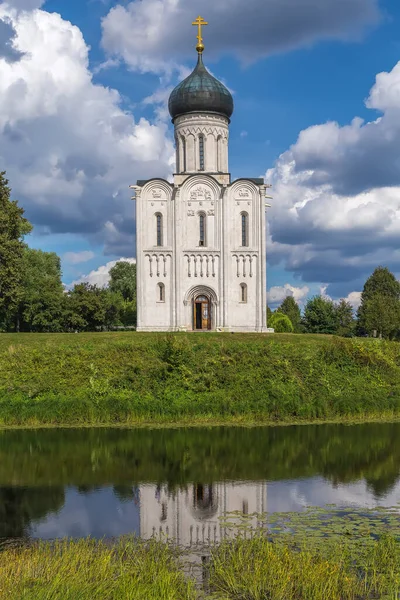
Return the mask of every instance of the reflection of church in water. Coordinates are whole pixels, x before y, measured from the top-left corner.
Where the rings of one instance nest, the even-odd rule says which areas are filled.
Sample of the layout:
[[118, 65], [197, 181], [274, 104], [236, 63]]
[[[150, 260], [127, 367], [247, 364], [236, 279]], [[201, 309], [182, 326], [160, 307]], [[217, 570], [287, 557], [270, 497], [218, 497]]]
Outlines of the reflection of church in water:
[[[190, 547], [217, 542], [236, 533], [234, 523], [240, 524], [244, 515], [249, 528], [258, 527], [260, 515], [267, 512], [267, 484], [263, 482], [218, 482], [213, 484], [192, 484], [183, 489], [179, 489], [174, 492], [169, 492], [167, 486], [152, 485], [140, 485], [140, 536], [145, 539], [153, 537], [167, 537], [185, 547]], [[234, 520], [228, 526], [226, 520], [227, 516]]]

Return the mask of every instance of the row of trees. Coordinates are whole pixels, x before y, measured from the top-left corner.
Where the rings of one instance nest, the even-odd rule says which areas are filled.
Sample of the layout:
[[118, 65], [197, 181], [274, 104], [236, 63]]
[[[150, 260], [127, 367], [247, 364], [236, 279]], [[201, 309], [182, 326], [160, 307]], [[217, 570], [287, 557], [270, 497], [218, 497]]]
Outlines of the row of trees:
[[125, 262], [118, 262], [110, 271], [110, 284], [104, 289], [88, 283], [79, 283], [66, 292], [61, 280], [61, 267], [59, 257], [55, 254], [25, 247], [20, 262], [21, 267], [19, 284], [14, 280], [14, 286], [18, 293], [18, 300], [3, 307], [0, 328], [5, 331], [53, 332], [83, 330], [92, 331], [101, 328], [109, 328], [117, 326], [136, 326], [136, 265]]
[[359, 336], [375, 336], [396, 339], [400, 338], [400, 283], [386, 267], [378, 267], [368, 279], [365, 284], [361, 296], [361, 303], [355, 315], [352, 305], [344, 299], [334, 303], [331, 299], [320, 295], [309, 299], [305, 306], [303, 315], [301, 315], [300, 308], [292, 296], [286, 297], [278, 309], [274, 312], [269, 311], [268, 324], [278, 332], [292, 332], [334, 334], [346, 337]]
[[125, 262], [118, 262], [110, 271], [110, 282], [108, 288], [102, 288], [86, 283], [77, 284], [69, 292], [63, 287], [60, 258], [56, 254], [28, 248], [23, 238], [33, 229], [17, 202], [11, 200], [8, 182], [3, 171], [0, 175], [0, 331], [49, 331], [94, 330], [102, 327], [121, 326], [131, 326], [136, 324], [136, 265]]

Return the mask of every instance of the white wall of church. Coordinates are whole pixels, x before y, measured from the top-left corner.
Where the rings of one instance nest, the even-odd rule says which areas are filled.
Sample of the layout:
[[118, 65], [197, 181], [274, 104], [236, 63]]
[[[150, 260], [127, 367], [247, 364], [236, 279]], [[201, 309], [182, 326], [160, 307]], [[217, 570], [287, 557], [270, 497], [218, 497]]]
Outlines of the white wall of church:
[[[211, 171], [221, 162], [227, 167], [228, 118], [216, 115], [191, 114], [176, 118], [175, 129], [178, 145], [177, 157], [178, 169], [182, 166], [181, 141], [186, 148], [186, 173], [176, 173], [173, 184], [161, 179], [153, 179], [136, 188], [138, 316], [138, 331], [191, 330], [196, 328], [196, 309], [193, 301], [202, 294], [210, 299], [211, 328], [232, 331], [264, 331], [266, 327], [265, 185], [242, 179], [230, 184], [228, 173], [216, 174]], [[199, 134], [204, 136], [205, 163], [208, 173], [199, 168]]]

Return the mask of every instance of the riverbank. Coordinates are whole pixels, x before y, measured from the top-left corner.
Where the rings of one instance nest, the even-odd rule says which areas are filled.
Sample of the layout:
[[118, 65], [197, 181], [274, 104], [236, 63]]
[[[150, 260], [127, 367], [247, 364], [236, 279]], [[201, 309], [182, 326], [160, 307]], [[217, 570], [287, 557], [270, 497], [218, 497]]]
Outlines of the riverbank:
[[274, 424], [281, 423], [387, 421], [400, 418], [400, 343], [360, 338], [349, 340], [327, 336], [307, 335], [197, 334], [145, 334], [128, 332], [124, 333], [70, 334], [4, 334], [0, 336], [0, 427], [135, 425], [190, 424]]
[[[197, 556], [196, 568], [196, 553], [180, 551], [167, 543], [153, 540], [145, 542], [135, 538], [123, 538], [114, 543], [89, 539], [34, 543], [25, 547], [3, 548], [0, 554], [0, 599], [10, 600], [51, 598], [55, 600], [95, 599], [132, 600], [212, 600], [261, 600], [266, 597], [272, 600], [297, 600], [301, 598], [317, 600], [357, 600], [397, 598], [400, 588], [400, 544], [394, 535], [386, 534], [376, 540], [326, 541], [317, 545], [310, 543], [298, 545], [285, 539], [270, 541], [260, 532], [250, 539], [237, 538], [203, 550]], [[202, 562], [201, 555], [207, 556]]]

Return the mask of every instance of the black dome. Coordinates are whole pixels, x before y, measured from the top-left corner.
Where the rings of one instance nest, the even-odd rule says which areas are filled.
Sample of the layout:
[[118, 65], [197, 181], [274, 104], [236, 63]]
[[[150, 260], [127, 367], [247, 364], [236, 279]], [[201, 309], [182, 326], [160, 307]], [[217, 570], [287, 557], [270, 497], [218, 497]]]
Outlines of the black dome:
[[229, 118], [233, 112], [233, 99], [231, 94], [225, 86], [208, 72], [203, 63], [201, 54], [199, 54], [198, 62], [193, 72], [173, 90], [170, 96], [168, 105], [170, 114], [173, 119], [182, 114], [193, 112], [213, 112], [221, 114]]

